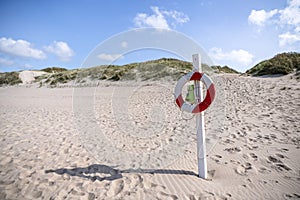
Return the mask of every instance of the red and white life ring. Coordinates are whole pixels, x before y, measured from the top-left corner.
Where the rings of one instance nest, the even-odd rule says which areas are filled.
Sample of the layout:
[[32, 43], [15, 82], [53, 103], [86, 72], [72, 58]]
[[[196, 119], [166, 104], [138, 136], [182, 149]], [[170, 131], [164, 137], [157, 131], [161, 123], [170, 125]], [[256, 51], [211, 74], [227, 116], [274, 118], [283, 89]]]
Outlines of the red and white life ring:
[[[175, 93], [174, 93], [176, 101], [176, 103], [180, 109], [190, 113], [199, 113], [207, 109], [213, 101], [215, 97], [215, 89], [214, 85], [212, 81], [206, 74], [192, 71], [179, 79], [175, 88]], [[188, 82], [193, 80], [196, 81], [200, 81], [204, 83], [207, 89], [205, 99], [201, 102], [197, 104], [191, 104], [187, 102], [184, 101], [182, 97], [182, 90], [184, 85]]]

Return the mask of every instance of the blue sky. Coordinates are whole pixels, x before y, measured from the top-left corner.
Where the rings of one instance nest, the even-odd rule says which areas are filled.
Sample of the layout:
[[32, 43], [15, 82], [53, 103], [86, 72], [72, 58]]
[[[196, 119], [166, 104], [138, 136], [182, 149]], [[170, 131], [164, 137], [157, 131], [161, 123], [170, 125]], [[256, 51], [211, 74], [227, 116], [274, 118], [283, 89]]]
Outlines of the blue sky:
[[[166, 0], [162, 1], [154, 0], [144, 1], [132, 0], [128, 1], [114, 0], [109, 1], [93, 0], [57, 0], [47, 1], [29, 0], [25, 1], [13, 0], [0, 0], [0, 71], [8, 71], [30, 69], [39, 69], [51, 66], [65, 67], [70, 69], [80, 67], [91, 51], [99, 44], [115, 35], [138, 28], [149, 27], [171, 30], [181, 33], [192, 39], [199, 44], [216, 64], [227, 65], [242, 72], [250, 68], [259, 61], [273, 57], [275, 54], [287, 51], [300, 51], [300, 0], [209, 0], [205, 1], [197, 0], [186, 1], [182, 0]], [[122, 64], [135, 61], [147, 60], [173, 55], [159, 51], [151, 52], [147, 50], [128, 56], [123, 56], [118, 63]], [[111, 61], [119, 54], [106, 54], [98, 56], [100, 65], [102, 60]], [[124, 41], [124, 46], [129, 45]]]

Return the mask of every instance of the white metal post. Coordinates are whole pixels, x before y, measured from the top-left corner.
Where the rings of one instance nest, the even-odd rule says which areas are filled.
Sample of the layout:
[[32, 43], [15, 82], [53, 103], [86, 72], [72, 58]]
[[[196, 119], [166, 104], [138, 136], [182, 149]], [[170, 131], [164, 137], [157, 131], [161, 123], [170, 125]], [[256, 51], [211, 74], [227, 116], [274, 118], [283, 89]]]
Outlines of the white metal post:
[[[207, 177], [207, 172], [206, 151], [205, 131], [204, 122], [204, 113], [202, 112], [196, 114], [196, 120], [197, 140], [197, 148], [198, 168], [198, 176], [201, 178], [206, 179]], [[194, 81], [195, 87], [193, 88], [195, 88], [194, 92], [195, 92], [196, 103], [202, 102], [203, 100], [203, 91], [202, 83], [199, 81]], [[201, 58], [200, 54], [195, 54], [192, 56], [193, 60], [193, 66], [195, 71], [197, 71], [202, 72], [201, 59]]]

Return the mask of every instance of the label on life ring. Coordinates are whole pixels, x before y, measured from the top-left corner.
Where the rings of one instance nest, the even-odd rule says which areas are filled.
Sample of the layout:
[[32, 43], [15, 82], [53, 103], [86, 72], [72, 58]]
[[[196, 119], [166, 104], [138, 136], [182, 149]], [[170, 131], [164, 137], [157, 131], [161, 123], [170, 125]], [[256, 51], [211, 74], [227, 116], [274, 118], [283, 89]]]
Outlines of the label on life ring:
[[[212, 81], [206, 74], [193, 71], [180, 78], [176, 85], [174, 95], [175, 95], [176, 103], [180, 109], [190, 113], [199, 113], [207, 109], [215, 98], [215, 89], [214, 85]], [[184, 85], [190, 81], [199, 81], [203, 82], [207, 89], [205, 98], [203, 101], [196, 104], [191, 104], [187, 102], [184, 101], [182, 97], [182, 90]]]

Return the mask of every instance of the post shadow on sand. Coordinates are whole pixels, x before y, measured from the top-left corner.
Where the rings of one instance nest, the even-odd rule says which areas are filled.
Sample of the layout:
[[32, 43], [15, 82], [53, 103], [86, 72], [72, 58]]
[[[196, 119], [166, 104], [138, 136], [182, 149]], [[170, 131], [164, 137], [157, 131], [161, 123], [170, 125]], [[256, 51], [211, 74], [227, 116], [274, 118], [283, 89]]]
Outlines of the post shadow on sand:
[[[99, 164], [94, 164], [87, 167], [79, 168], [70, 168], [72, 169], [64, 168], [46, 170], [45, 173], [55, 173], [60, 175], [67, 174], [71, 176], [77, 176], [83, 178], [89, 179], [93, 181], [114, 180], [118, 179], [123, 177], [122, 174], [127, 173], [134, 173], [155, 174], [177, 174], [188, 175], [197, 176], [197, 174], [191, 171], [181, 170], [159, 169], [130, 169], [122, 170], [116, 169], [113, 167], [108, 166]], [[92, 175], [96, 173], [107, 174], [109, 175], [107, 176], [101, 177], [97, 175]]]

